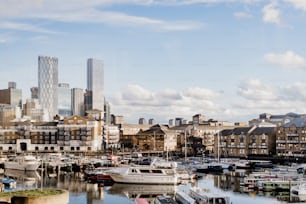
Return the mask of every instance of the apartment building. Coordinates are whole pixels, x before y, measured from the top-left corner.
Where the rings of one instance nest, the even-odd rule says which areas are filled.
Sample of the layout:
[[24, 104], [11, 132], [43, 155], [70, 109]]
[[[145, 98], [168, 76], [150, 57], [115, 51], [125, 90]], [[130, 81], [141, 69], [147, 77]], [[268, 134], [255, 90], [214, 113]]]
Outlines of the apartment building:
[[215, 154], [216, 156], [219, 149], [219, 155], [226, 157], [242, 157], [246, 158], [251, 155], [270, 155], [275, 153], [275, 149], [276, 127], [260, 127], [254, 126], [252, 127], [240, 127], [232, 129], [226, 129], [221, 131], [220, 134], [215, 135]]
[[306, 119], [304, 118], [297, 118], [282, 126], [277, 129], [276, 138], [276, 154], [280, 156], [289, 156], [300, 157], [304, 157], [306, 152]]

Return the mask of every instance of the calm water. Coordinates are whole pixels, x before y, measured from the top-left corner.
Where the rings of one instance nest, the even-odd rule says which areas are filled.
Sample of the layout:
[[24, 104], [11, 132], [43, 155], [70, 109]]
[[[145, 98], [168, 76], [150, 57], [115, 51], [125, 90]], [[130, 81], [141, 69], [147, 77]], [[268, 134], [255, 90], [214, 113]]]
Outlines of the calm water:
[[[244, 193], [240, 188], [241, 177], [233, 176], [231, 174], [217, 175], [203, 175], [203, 177], [195, 181], [176, 186], [148, 185], [116, 184], [109, 186], [100, 187], [96, 184], [89, 184], [82, 180], [82, 175], [79, 173], [73, 173], [69, 174], [63, 174], [50, 178], [44, 175], [43, 188], [63, 188], [69, 190], [70, 194], [70, 204], [109, 204], [134, 203], [134, 199], [137, 197], [144, 197], [149, 199], [147, 200], [153, 200], [156, 195], [163, 194], [174, 195], [177, 190], [188, 192], [190, 187], [197, 186], [212, 192], [217, 192], [230, 197], [231, 203], [236, 204], [259, 204], [268, 204], [287, 203], [290, 199], [288, 193], [271, 193], [267, 194], [251, 192], [249, 193]], [[5, 174], [12, 176], [17, 174], [18, 178], [17, 187], [20, 189], [41, 188], [41, 181], [28, 180], [36, 176], [39, 178], [40, 174], [39, 172], [20, 172], [15, 170], [13, 171], [7, 171]]]

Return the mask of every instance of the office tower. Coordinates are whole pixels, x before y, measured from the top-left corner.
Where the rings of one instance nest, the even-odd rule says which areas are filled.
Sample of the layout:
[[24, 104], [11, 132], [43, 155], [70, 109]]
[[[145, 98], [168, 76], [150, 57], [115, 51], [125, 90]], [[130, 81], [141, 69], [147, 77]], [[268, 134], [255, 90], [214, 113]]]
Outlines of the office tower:
[[31, 99], [38, 99], [38, 87], [33, 87], [30, 89], [31, 93]]
[[22, 90], [20, 89], [16, 89], [16, 83], [14, 82], [10, 82], [7, 89], [0, 90], [0, 104], [7, 104], [13, 106], [11, 107], [15, 107], [17, 106], [21, 108], [22, 108]]
[[48, 115], [48, 119], [50, 122], [57, 113], [58, 115], [58, 91], [57, 93], [58, 87], [58, 59], [54, 57], [43, 56], [39, 56], [38, 59], [38, 91], [39, 101], [42, 106], [43, 109], [45, 109]]
[[0, 104], [0, 126], [4, 126], [8, 125], [8, 123], [12, 122], [10, 121], [16, 118], [16, 108], [12, 107], [11, 105], [5, 104]]
[[111, 108], [109, 102], [105, 101], [104, 110], [104, 116], [105, 124], [111, 124]]
[[71, 90], [69, 86], [69, 84], [65, 83], [59, 83], [58, 86], [58, 109], [59, 115], [63, 116], [64, 117], [70, 116], [72, 115], [71, 104], [72, 97], [71, 94]]
[[72, 114], [75, 115], [84, 116], [84, 93], [83, 89], [79, 88], [74, 88], [71, 90], [72, 96]]
[[104, 111], [104, 75], [103, 62], [100, 60], [90, 58], [90, 59], [87, 60], [87, 88], [85, 96], [85, 103], [86, 111], [89, 110], [98, 110], [102, 112]]

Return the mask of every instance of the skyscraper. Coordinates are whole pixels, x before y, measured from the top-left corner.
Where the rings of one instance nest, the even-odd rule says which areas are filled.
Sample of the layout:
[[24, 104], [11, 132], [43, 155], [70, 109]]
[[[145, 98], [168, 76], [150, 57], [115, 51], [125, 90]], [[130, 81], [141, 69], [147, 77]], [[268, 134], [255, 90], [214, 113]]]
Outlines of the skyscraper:
[[38, 91], [39, 101], [42, 106], [43, 109], [45, 109], [48, 115], [48, 119], [50, 122], [57, 113], [58, 115], [58, 59], [54, 57], [43, 56], [39, 56], [38, 59]]
[[75, 115], [83, 116], [84, 114], [84, 93], [83, 89], [79, 88], [74, 88], [71, 90], [72, 96], [72, 114]]
[[59, 83], [58, 86], [58, 109], [59, 115], [63, 116], [64, 117], [70, 116], [72, 115], [71, 104], [71, 90], [68, 83]]
[[86, 110], [92, 110], [96, 109], [102, 111], [103, 113], [104, 109], [104, 75], [103, 62], [100, 60], [90, 58], [90, 59], [87, 60], [87, 87], [85, 99]]

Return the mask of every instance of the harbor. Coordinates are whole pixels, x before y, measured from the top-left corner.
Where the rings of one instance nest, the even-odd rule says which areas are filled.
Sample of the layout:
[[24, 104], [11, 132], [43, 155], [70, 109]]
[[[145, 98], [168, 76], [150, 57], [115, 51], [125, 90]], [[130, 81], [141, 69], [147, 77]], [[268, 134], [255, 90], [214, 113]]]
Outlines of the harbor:
[[[228, 159], [217, 162], [201, 158], [190, 158], [177, 161], [167, 161], [163, 158], [151, 158], [151, 164], [139, 165], [140, 158], [124, 157], [120, 158], [103, 156], [99, 158], [93, 157], [80, 159], [64, 157], [59, 159], [49, 155], [49, 157], [41, 157], [37, 159], [41, 165], [35, 170], [29, 171], [14, 169], [9, 165], [0, 172], [2, 182], [15, 181], [3, 187], [5, 192], [22, 190], [51, 188], [52, 189], [63, 189], [69, 191], [69, 203], [135, 203], [139, 202], [156, 203], [158, 199], [171, 199], [176, 203], [221, 203], [225, 204], [236, 203], [301, 203], [306, 201], [306, 197], [302, 195], [305, 188], [305, 174], [298, 171], [302, 166], [293, 163], [289, 166], [271, 164], [266, 161], [249, 161], [253, 165], [246, 165], [244, 170], [237, 164], [246, 163], [247, 160]], [[143, 157], [140, 161], [147, 161], [149, 157]], [[36, 162], [31, 161], [36, 166]], [[208, 168], [203, 171], [204, 167]]]

